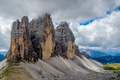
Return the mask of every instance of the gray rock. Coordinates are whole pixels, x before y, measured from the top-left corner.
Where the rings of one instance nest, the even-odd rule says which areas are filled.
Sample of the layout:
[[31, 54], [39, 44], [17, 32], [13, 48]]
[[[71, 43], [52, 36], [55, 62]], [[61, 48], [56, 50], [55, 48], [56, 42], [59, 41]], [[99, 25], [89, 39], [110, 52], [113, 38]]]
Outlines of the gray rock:
[[17, 61], [25, 60], [30, 61], [36, 61], [37, 59], [37, 54], [36, 54], [32, 45], [31, 38], [30, 40], [28, 28], [29, 24], [29, 20], [27, 16], [24, 16], [21, 20], [21, 22], [18, 20], [14, 22], [13, 23], [11, 33], [11, 43], [10, 48], [8, 52], [6, 57], [7, 57], [8, 60], [12, 60], [10, 59]]
[[67, 23], [68, 22], [63, 21], [65, 22], [62, 22], [58, 25], [60, 26], [57, 26], [55, 33], [55, 52], [54, 53], [58, 55], [60, 55], [66, 58], [74, 58], [75, 52], [75, 38]]
[[40, 17], [36, 18], [38, 19], [33, 19], [30, 23], [30, 34], [32, 43], [37, 54], [40, 59], [45, 60], [49, 59], [51, 56], [54, 50], [55, 42], [55, 33], [53, 25], [52, 20], [49, 14], [45, 14], [44, 16]]

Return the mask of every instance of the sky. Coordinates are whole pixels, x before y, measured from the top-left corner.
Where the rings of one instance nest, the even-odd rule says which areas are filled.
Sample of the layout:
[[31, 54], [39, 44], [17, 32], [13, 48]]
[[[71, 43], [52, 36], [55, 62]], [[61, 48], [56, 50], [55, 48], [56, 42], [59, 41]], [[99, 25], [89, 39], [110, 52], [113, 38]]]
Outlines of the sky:
[[30, 20], [33, 18], [43, 15], [45, 13], [50, 13], [55, 27], [62, 21], [67, 21], [70, 27], [74, 34], [76, 39], [76, 43], [79, 47], [80, 48], [101, 49], [106, 49], [111, 48], [120, 49], [120, 0], [0, 0], [0, 51], [5, 51], [9, 49], [10, 45], [10, 33], [13, 20], [14, 22], [17, 18], [18, 19], [20, 20], [22, 16], [28, 16]]

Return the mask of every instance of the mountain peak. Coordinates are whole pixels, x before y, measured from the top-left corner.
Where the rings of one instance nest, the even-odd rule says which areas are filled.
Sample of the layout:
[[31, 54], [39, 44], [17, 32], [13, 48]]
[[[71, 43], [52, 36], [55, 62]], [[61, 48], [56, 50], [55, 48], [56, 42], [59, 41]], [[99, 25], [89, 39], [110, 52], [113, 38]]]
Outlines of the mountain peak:
[[21, 20], [21, 24], [26, 24], [26, 26], [29, 22], [29, 20], [27, 16], [23, 16]]
[[68, 23], [65, 21], [61, 21], [63, 22], [60, 22], [59, 26], [67, 26], [68, 28]]
[[[13, 23], [11, 33], [11, 43], [9, 53], [8, 51], [7, 56], [8, 60], [9, 60], [13, 59], [18, 61], [23, 60], [25, 60], [33, 62], [38, 60], [39, 59], [43, 60], [47, 60], [51, 58], [54, 55], [59, 55], [65, 58], [72, 59], [75, 57], [75, 54], [79, 54], [78, 46], [77, 48], [75, 44], [75, 39], [74, 35], [68, 25], [66, 21], [62, 21], [56, 29], [55, 31], [54, 29], [52, 19], [51, 20], [50, 14], [46, 13], [43, 17], [39, 17], [35, 19], [33, 19], [30, 23], [27, 16], [23, 16], [21, 20], [21, 22], [18, 20], [14, 22]], [[81, 57], [80, 54], [79, 57]]]

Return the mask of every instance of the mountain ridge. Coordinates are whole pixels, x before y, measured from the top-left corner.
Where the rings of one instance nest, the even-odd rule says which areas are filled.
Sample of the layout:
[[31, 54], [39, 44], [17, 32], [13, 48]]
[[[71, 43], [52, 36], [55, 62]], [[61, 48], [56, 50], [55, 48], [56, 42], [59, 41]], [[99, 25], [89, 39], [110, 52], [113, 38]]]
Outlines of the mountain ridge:
[[106, 53], [95, 50], [91, 49], [79, 49], [80, 51], [85, 52], [91, 57], [96, 57], [105, 55], [109, 55], [110, 54], [106, 54]]
[[[7, 70], [5, 74], [1, 76], [0, 74], [0, 78], [2, 79], [10, 80], [17, 80], [15, 79], [21, 80], [33, 79], [38, 80], [67, 80], [65, 79], [72, 80], [82, 80], [84, 79], [89, 80], [89, 79], [93, 80], [97, 77], [100, 78], [100, 76], [98, 75], [93, 75], [94, 73], [103, 71], [103, 67], [100, 63], [93, 60], [92, 60], [90, 56], [84, 52], [80, 52], [78, 47], [75, 43], [75, 38], [73, 33], [69, 27], [68, 23], [64, 21], [59, 24], [56, 29], [56, 31], [54, 28], [51, 16], [48, 13], [43, 16], [32, 20], [29, 23], [29, 20], [27, 16], [22, 17], [21, 21], [17, 20], [13, 22], [12, 26], [11, 35], [11, 43], [10, 48], [5, 57], [7, 59], [5, 59], [1, 62], [0, 63], [0, 73], [7, 68]], [[92, 76], [91, 74], [92, 72]]]
[[99, 62], [104, 63], [120, 63], [120, 56], [115, 56], [107, 55], [103, 55], [105, 56], [101, 56], [93, 57], [91, 58]]
[[52, 19], [50, 14], [47, 13], [41, 17], [34, 19], [29, 22], [29, 20], [27, 16], [22, 17], [21, 21], [17, 20], [13, 22], [12, 26], [11, 35], [11, 43], [10, 48], [6, 56], [7, 59], [9, 60], [13, 59], [11, 60], [19, 61], [24, 60], [32, 62], [34, 62], [38, 61], [38, 59], [44, 60], [48, 60], [49, 59], [53, 56], [59, 56], [59, 55], [65, 58], [69, 59], [73, 59], [75, 56], [76, 53], [80, 58], [82, 54], [83, 55], [87, 57], [87, 58], [91, 58], [85, 53], [80, 54], [79, 50], [76, 44], [75, 43], [75, 39], [74, 35], [69, 27], [67, 22], [66, 21], [62, 21], [57, 27], [58, 28], [54, 29]]

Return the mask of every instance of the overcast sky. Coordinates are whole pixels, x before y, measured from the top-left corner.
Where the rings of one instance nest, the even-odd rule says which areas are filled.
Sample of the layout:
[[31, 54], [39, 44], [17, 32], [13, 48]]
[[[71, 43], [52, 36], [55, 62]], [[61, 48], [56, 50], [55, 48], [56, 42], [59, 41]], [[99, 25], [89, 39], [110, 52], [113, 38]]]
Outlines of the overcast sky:
[[31, 19], [44, 14], [46, 12], [51, 14], [53, 22], [55, 25], [61, 21], [66, 21], [68, 22], [70, 27], [73, 31], [75, 35], [76, 39], [76, 44], [79, 45], [80, 48], [100, 48], [104, 49], [111, 48], [120, 48], [120, 0], [0, 0], [0, 51], [4, 50], [8, 50], [10, 45], [10, 33], [12, 22], [17, 19], [21, 20], [21, 17], [26, 15]]

